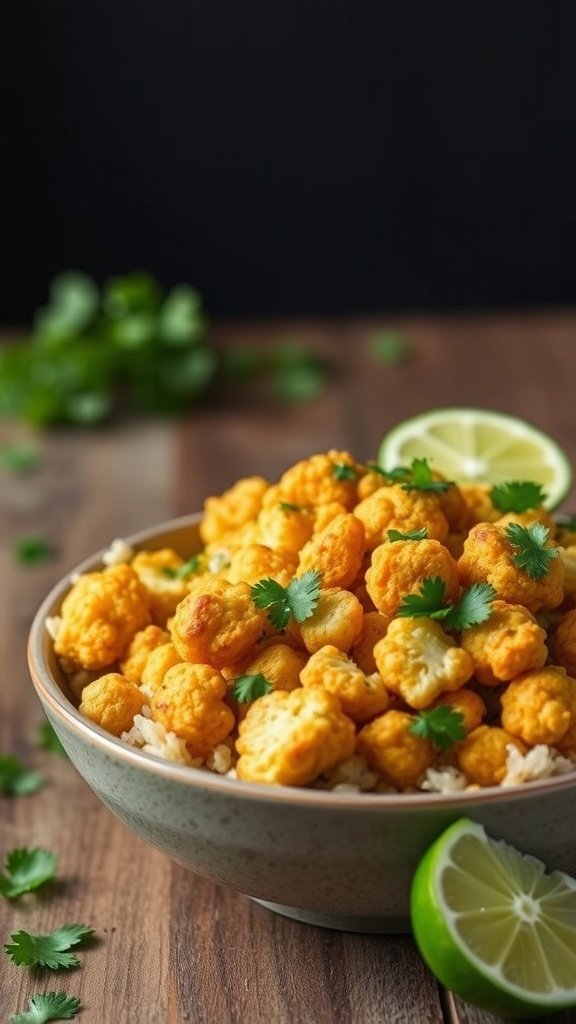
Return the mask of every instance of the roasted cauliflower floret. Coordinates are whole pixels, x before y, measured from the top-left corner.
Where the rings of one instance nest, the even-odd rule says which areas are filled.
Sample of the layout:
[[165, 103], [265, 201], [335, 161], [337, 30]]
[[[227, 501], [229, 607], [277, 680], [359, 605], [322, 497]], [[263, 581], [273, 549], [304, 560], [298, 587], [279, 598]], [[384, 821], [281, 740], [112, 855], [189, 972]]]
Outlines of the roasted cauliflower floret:
[[573, 603], [576, 598], [576, 546], [570, 546], [566, 547], [558, 547], [559, 558], [562, 562], [564, 567], [564, 577], [563, 588], [565, 598], [569, 598]]
[[554, 745], [565, 735], [573, 721], [573, 713], [576, 708], [576, 681], [567, 675], [563, 669], [555, 666], [549, 666], [538, 670], [524, 673], [512, 681], [503, 692], [501, 699], [502, 712], [501, 719], [503, 727], [510, 733], [518, 737], [529, 745], [544, 744]]
[[308, 689], [300, 688], [292, 691], [276, 690], [254, 701], [240, 727], [236, 747], [240, 756], [236, 766], [238, 778], [248, 781], [294, 786], [305, 786], [352, 754], [355, 743], [355, 728], [353, 722], [342, 712], [338, 698], [320, 687]]
[[136, 633], [150, 623], [150, 602], [148, 594], [132, 568], [124, 563], [101, 571], [81, 575], [65, 598], [61, 610], [61, 623], [55, 643], [55, 651], [59, 656], [67, 658], [75, 667], [91, 670], [102, 669], [112, 664], [120, 657]]
[[448, 523], [440, 508], [439, 500], [435, 494], [415, 491], [406, 491], [398, 484], [378, 488], [373, 494], [355, 506], [354, 515], [364, 523], [366, 535], [366, 546], [370, 551], [387, 540], [387, 531], [393, 529], [403, 532], [409, 532], [426, 527], [429, 538], [443, 541], [448, 533]]
[[326, 645], [310, 657], [300, 674], [302, 685], [307, 688], [319, 686], [336, 695], [340, 700], [343, 712], [357, 722], [365, 722], [386, 710], [388, 703], [388, 692], [378, 672], [367, 675], [342, 652], [332, 645]]
[[[332, 502], [339, 502], [347, 511], [353, 507], [357, 498], [357, 476], [358, 472], [355, 461], [347, 451], [330, 450], [326, 453], [314, 455], [293, 465], [281, 477], [279, 483], [279, 500], [305, 506], [323, 505]], [[349, 467], [350, 477], [346, 476], [338, 467]]]
[[364, 526], [354, 515], [346, 513], [337, 517], [323, 530], [315, 535], [303, 548], [300, 553], [298, 569], [299, 576], [310, 570], [320, 571], [323, 586], [327, 588], [336, 587], [346, 588], [356, 577], [361, 567], [365, 548]]
[[373, 652], [376, 643], [384, 637], [391, 621], [390, 617], [376, 611], [364, 612], [361, 637], [352, 649], [352, 658], [367, 675], [377, 671]]
[[150, 606], [153, 619], [157, 624], [164, 626], [167, 620], [174, 612], [178, 604], [186, 595], [188, 591], [187, 580], [171, 576], [171, 571], [176, 570], [184, 564], [183, 559], [171, 549], [167, 548], [156, 551], [139, 551], [130, 563], [150, 597]]
[[313, 511], [313, 534], [320, 533], [327, 527], [338, 517], [347, 513], [347, 509], [341, 502], [333, 501], [315, 507]]
[[179, 604], [171, 625], [172, 640], [180, 656], [186, 661], [210, 665], [219, 668], [237, 662], [249, 653], [256, 641], [262, 635], [267, 613], [256, 608], [252, 599], [250, 586], [244, 582], [234, 584], [218, 579], [207, 579], [202, 590], [191, 593]]
[[258, 516], [257, 523], [261, 542], [271, 548], [279, 548], [294, 554], [298, 552], [310, 538], [312, 534], [314, 523], [313, 515], [306, 509], [277, 501], [273, 504], [262, 508]]
[[473, 673], [473, 663], [468, 653], [457, 646], [454, 640], [447, 635], [436, 621], [426, 618], [400, 618], [391, 622], [385, 637], [375, 645], [374, 654], [377, 667], [387, 688], [397, 694], [411, 707], [418, 710], [429, 707], [441, 694], [458, 690], [470, 679]]
[[311, 617], [299, 624], [291, 619], [288, 628], [290, 633], [310, 653], [314, 653], [327, 644], [332, 644], [340, 650], [346, 652], [357, 642], [361, 633], [363, 621], [363, 609], [357, 598], [349, 591], [338, 588], [321, 589], [318, 603]]
[[258, 475], [238, 480], [235, 484], [221, 495], [208, 497], [204, 504], [203, 516], [200, 525], [200, 535], [205, 545], [213, 544], [245, 524], [255, 520], [262, 506], [263, 497], [269, 486], [267, 481]]
[[363, 727], [358, 734], [356, 748], [358, 753], [364, 757], [371, 768], [379, 772], [385, 782], [389, 785], [401, 790], [416, 787], [429, 767], [435, 763], [435, 752], [431, 742], [412, 733], [410, 729], [416, 717], [398, 710], [390, 710]]
[[553, 659], [571, 675], [576, 676], [576, 609], [572, 609], [562, 616], [558, 625], [549, 642], [550, 653]]
[[169, 669], [162, 682], [151, 699], [150, 706], [153, 719], [184, 740], [192, 757], [205, 757], [231, 733], [235, 723], [234, 714], [223, 699], [226, 693], [226, 682], [221, 674], [209, 665], [181, 663]]
[[305, 652], [297, 650], [282, 642], [274, 642], [262, 650], [243, 665], [242, 675], [255, 675], [262, 674], [271, 685], [272, 689], [279, 689], [288, 691], [298, 688], [300, 684], [300, 673], [307, 661], [307, 656]]
[[482, 787], [500, 785], [507, 771], [508, 748], [511, 744], [522, 753], [526, 753], [527, 748], [520, 740], [502, 728], [485, 725], [481, 725], [475, 729], [462, 741], [454, 746], [454, 750], [457, 766], [470, 783]]
[[87, 718], [115, 736], [120, 736], [122, 732], [129, 730], [133, 723], [134, 715], [139, 714], [147, 701], [146, 697], [134, 683], [118, 673], [108, 673], [91, 682], [83, 688], [79, 710]]
[[142, 671], [141, 681], [142, 689], [150, 695], [155, 692], [162, 683], [168, 670], [183, 661], [173, 643], [168, 641], [149, 653]]
[[422, 540], [420, 541], [399, 541], [384, 543], [375, 549], [372, 556], [372, 563], [366, 574], [366, 585], [368, 593], [374, 604], [384, 615], [393, 616], [400, 606], [405, 595], [418, 593], [425, 578], [441, 577], [445, 585], [445, 600], [455, 603], [459, 593], [458, 565], [444, 546], [435, 540]]
[[130, 681], [138, 685], [142, 682], [142, 673], [151, 652], [160, 646], [166, 644], [170, 638], [168, 633], [156, 625], [150, 625], [135, 634], [120, 662], [121, 673]]
[[463, 483], [458, 486], [468, 511], [467, 522], [468, 529], [481, 522], [488, 523], [494, 523], [501, 515], [501, 511], [494, 506], [490, 496], [493, 485], [481, 483]]
[[443, 696], [435, 702], [434, 707], [441, 705], [447, 706], [460, 713], [463, 717], [463, 726], [468, 734], [482, 723], [487, 711], [486, 705], [479, 695], [473, 690], [464, 687], [457, 691]]
[[[532, 578], [527, 571], [518, 567], [514, 561], [516, 550], [507, 537], [504, 529], [495, 524], [481, 523], [472, 528], [464, 545], [464, 552], [458, 563], [462, 585], [489, 582], [494, 588], [499, 598], [511, 604], [521, 604], [533, 612], [558, 606], [562, 602], [564, 567], [560, 557], [551, 559], [546, 575], [539, 579]], [[547, 543], [546, 547], [556, 547], [551, 543]]]
[[537, 522], [541, 523], [549, 529], [549, 535], [551, 539], [555, 538], [556, 530], [556, 525], [550, 513], [542, 507], [527, 510], [521, 513], [509, 512], [499, 517], [494, 523], [503, 528], [511, 523], [515, 523], [527, 527]]
[[461, 645], [470, 655], [474, 663], [474, 676], [484, 686], [495, 686], [512, 679], [523, 672], [542, 667], [547, 660], [546, 634], [530, 611], [521, 605], [512, 605], [496, 599], [492, 604], [490, 617], [484, 622], [464, 630], [461, 635]]
[[253, 585], [262, 579], [269, 578], [274, 579], [283, 586], [287, 585], [294, 576], [297, 568], [297, 557], [290, 552], [279, 548], [274, 549], [261, 544], [254, 544], [238, 549], [231, 557], [230, 565], [225, 572], [226, 579], [231, 583], [243, 582]]
[[[441, 511], [447, 520], [449, 532], [458, 534], [467, 530], [469, 518], [469, 509], [459, 486], [450, 481], [446, 490], [438, 493], [438, 498]], [[445, 480], [445, 477], [437, 471], [432, 471], [432, 476], [434, 480]]]

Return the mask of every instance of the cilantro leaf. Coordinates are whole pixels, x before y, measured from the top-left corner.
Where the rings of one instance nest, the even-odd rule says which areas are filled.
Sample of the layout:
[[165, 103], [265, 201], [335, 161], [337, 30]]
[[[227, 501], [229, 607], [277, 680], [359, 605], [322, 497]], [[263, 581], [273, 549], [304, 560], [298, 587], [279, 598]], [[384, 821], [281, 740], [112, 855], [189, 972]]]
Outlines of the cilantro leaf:
[[429, 740], [438, 750], [447, 750], [453, 743], [465, 738], [466, 734], [463, 714], [447, 705], [439, 705], [436, 707], [421, 711], [409, 727], [409, 732], [424, 739]]
[[541, 523], [536, 522], [527, 527], [514, 523], [509, 524], [506, 529], [506, 536], [509, 542], [516, 550], [512, 560], [516, 566], [522, 570], [533, 579], [539, 580], [546, 576], [550, 568], [551, 561], [558, 557], [558, 549], [545, 547], [549, 537], [549, 529]]
[[387, 535], [390, 542], [405, 541], [416, 541], [428, 538], [427, 537], [427, 528], [423, 526], [423, 528], [407, 532], [403, 532], [393, 529], [387, 530]]
[[23, 930], [11, 935], [12, 942], [4, 946], [5, 951], [16, 965], [21, 966], [47, 968], [53, 970], [61, 968], [70, 968], [79, 964], [78, 958], [72, 953], [68, 952], [71, 948], [94, 934], [94, 929], [82, 925], [72, 924], [63, 926], [44, 935], [32, 934]]
[[68, 758], [66, 752], [51, 723], [47, 720], [39, 724], [37, 732], [37, 746], [45, 751], [56, 754], [64, 758]]
[[10, 1024], [47, 1024], [51, 1021], [73, 1019], [80, 1007], [80, 1000], [76, 997], [68, 997], [66, 993], [44, 992], [35, 995], [30, 998], [27, 1010], [10, 1016]]
[[54, 878], [57, 860], [55, 855], [41, 848], [30, 849], [24, 848], [11, 850], [6, 857], [4, 865], [4, 873], [0, 872], [0, 894], [9, 899], [15, 899], [26, 893], [36, 889]]
[[16, 559], [21, 565], [29, 567], [41, 564], [53, 558], [55, 554], [53, 546], [44, 538], [38, 535], [21, 536], [16, 541], [14, 550]]
[[0, 465], [8, 471], [16, 474], [29, 472], [38, 468], [40, 461], [40, 453], [38, 449], [30, 445], [22, 444], [0, 445]]
[[167, 566], [162, 569], [162, 573], [168, 578], [173, 579], [184, 579], [193, 573], [197, 572], [200, 566], [201, 560], [199, 555], [193, 557], [178, 567]]
[[272, 685], [262, 673], [245, 675], [236, 678], [233, 682], [231, 693], [233, 698], [239, 703], [246, 703], [251, 702], [271, 691]]
[[489, 584], [474, 584], [463, 592], [459, 601], [453, 605], [445, 603], [445, 584], [441, 577], [423, 579], [419, 595], [405, 595], [396, 617], [426, 617], [437, 620], [441, 620], [445, 628], [460, 631], [487, 620], [491, 612], [491, 604], [496, 596], [496, 590]]
[[425, 578], [422, 582], [419, 594], [408, 594], [403, 597], [401, 606], [396, 613], [397, 617], [410, 617], [414, 618], [425, 617], [436, 619], [444, 619], [451, 610], [451, 605], [445, 605], [445, 582], [440, 576], [430, 578]]
[[36, 792], [43, 783], [43, 775], [37, 771], [30, 771], [15, 757], [11, 755], [2, 755], [0, 759], [0, 792], [9, 795], [26, 795]]
[[277, 629], [283, 629], [288, 623], [292, 616], [299, 624], [307, 619], [313, 614], [319, 600], [321, 574], [315, 570], [310, 570], [297, 579], [292, 580], [286, 589], [276, 581], [270, 578], [259, 581], [251, 587], [252, 598], [257, 608], [267, 610], [269, 620]]
[[402, 488], [407, 491], [417, 490], [435, 493], [441, 493], [446, 491], [452, 486], [452, 482], [441, 480], [434, 480], [427, 458], [413, 458], [410, 468], [411, 480], [401, 484]]
[[280, 509], [285, 512], [295, 511], [300, 512], [307, 511], [303, 506], [289, 502], [284, 501], [280, 501], [278, 504]]
[[405, 480], [410, 476], [410, 468], [401, 466], [395, 467], [390, 470], [386, 470], [373, 461], [366, 463], [364, 468], [369, 472], [375, 473], [383, 477], [388, 482], [393, 483]]
[[491, 488], [490, 497], [493, 505], [504, 514], [511, 512], [520, 513], [541, 506], [547, 497], [540, 484], [530, 481], [508, 481]]
[[396, 365], [407, 360], [410, 354], [409, 347], [404, 337], [400, 332], [393, 330], [376, 331], [368, 340], [369, 352], [374, 360], [387, 365]]
[[355, 467], [345, 463], [334, 463], [332, 467], [332, 475], [336, 480], [345, 481], [352, 481], [358, 479], [359, 474]]

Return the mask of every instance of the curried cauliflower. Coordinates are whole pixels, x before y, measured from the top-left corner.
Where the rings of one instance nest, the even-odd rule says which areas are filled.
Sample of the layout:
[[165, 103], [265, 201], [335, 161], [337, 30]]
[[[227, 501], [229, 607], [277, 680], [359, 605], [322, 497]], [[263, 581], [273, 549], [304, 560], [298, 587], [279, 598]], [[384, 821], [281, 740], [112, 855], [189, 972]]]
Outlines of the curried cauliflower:
[[390, 617], [376, 611], [364, 612], [361, 637], [352, 650], [352, 657], [361, 669], [367, 674], [377, 671], [376, 664], [373, 653], [375, 644], [384, 637], [391, 621]]
[[148, 703], [146, 697], [134, 683], [118, 673], [108, 673], [91, 682], [83, 688], [79, 710], [84, 716], [100, 726], [113, 735], [118, 736], [132, 727], [134, 715], [141, 713], [143, 706]]
[[501, 512], [493, 504], [490, 495], [493, 485], [481, 483], [464, 483], [459, 485], [460, 492], [467, 507], [468, 512], [466, 525], [469, 529], [480, 522], [493, 523], [501, 516]]
[[541, 668], [547, 660], [546, 633], [540, 626], [531, 612], [521, 605], [495, 600], [492, 604], [490, 617], [484, 622], [464, 630], [461, 635], [461, 645], [470, 655], [474, 663], [474, 674], [479, 683], [485, 686], [496, 686], [528, 670]]
[[379, 772], [386, 783], [401, 790], [418, 786], [427, 769], [433, 765], [436, 759], [434, 748], [429, 741], [410, 732], [410, 728], [416, 717], [403, 711], [390, 710], [363, 727], [358, 734], [356, 747], [357, 753], [363, 756], [370, 767]]
[[[350, 510], [357, 501], [357, 466], [351, 455], [346, 451], [330, 450], [329, 452], [314, 455], [293, 465], [280, 477], [278, 495], [280, 500], [299, 505], [308, 506], [324, 505], [331, 502], [337, 502], [344, 506], [344, 510]], [[338, 469], [339, 465], [349, 467], [354, 475], [352, 479], [341, 478]]]
[[120, 662], [121, 673], [130, 681], [138, 685], [142, 682], [142, 673], [151, 652], [162, 645], [166, 644], [170, 638], [168, 633], [156, 625], [150, 625], [135, 634]]
[[539, 670], [527, 672], [520, 675], [507, 686], [501, 697], [502, 712], [501, 717], [503, 727], [512, 734], [518, 737], [531, 746], [538, 744], [554, 745], [564, 737], [573, 721], [573, 715], [576, 708], [576, 681], [567, 675], [562, 668], [551, 666]]
[[549, 529], [549, 537], [554, 539], [556, 531], [556, 525], [550, 513], [542, 507], [538, 507], [521, 513], [510, 512], [500, 516], [494, 523], [504, 529], [509, 523], [515, 523], [527, 527], [537, 522], [541, 523]]
[[186, 595], [189, 589], [186, 580], [177, 578], [171, 578], [170, 571], [177, 569], [184, 564], [183, 559], [169, 547], [156, 551], [139, 551], [130, 563], [150, 597], [150, 606], [153, 619], [157, 624], [164, 626], [167, 620], [174, 612], [178, 604]]
[[271, 548], [280, 548], [293, 554], [297, 553], [310, 538], [312, 534], [314, 523], [313, 517], [308, 510], [276, 502], [270, 506], [263, 507], [258, 516], [257, 523], [261, 542]]
[[321, 589], [317, 606], [311, 617], [300, 623], [290, 620], [287, 628], [291, 635], [312, 654], [327, 644], [332, 644], [340, 650], [346, 652], [358, 641], [362, 630], [363, 620], [363, 609], [357, 598], [349, 591], [338, 588]]
[[249, 661], [242, 666], [242, 671], [236, 674], [251, 675], [263, 674], [274, 690], [278, 689], [290, 691], [300, 686], [300, 673], [307, 660], [305, 652], [292, 648], [286, 643], [276, 641], [263, 649], [256, 656], [252, 656]]
[[226, 693], [226, 682], [221, 674], [208, 665], [182, 663], [170, 668], [151, 699], [150, 706], [153, 720], [161, 723], [168, 732], [173, 732], [184, 740], [192, 757], [205, 757], [231, 733], [235, 723], [234, 715], [223, 699]]
[[473, 663], [468, 653], [457, 646], [454, 640], [446, 635], [437, 621], [426, 618], [400, 618], [392, 621], [384, 638], [377, 643], [374, 649], [374, 656], [378, 670], [389, 690], [398, 695], [411, 707], [419, 710], [429, 707], [442, 693], [458, 691], [473, 675]]
[[473, 690], [464, 687], [457, 691], [443, 696], [435, 702], [434, 707], [441, 705], [448, 706], [463, 715], [463, 725], [467, 733], [471, 732], [481, 724], [487, 712], [486, 705], [479, 695]]
[[126, 564], [119, 564], [105, 569], [80, 576], [63, 601], [61, 612], [61, 623], [54, 646], [56, 654], [67, 659], [73, 667], [93, 670], [105, 668], [120, 658], [135, 634], [150, 623], [150, 599], [134, 570]]
[[300, 674], [303, 687], [320, 687], [336, 695], [340, 700], [343, 712], [357, 722], [364, 722], [384, 712], [388, 705], [388, 692], [379, 674], [376, 672], [368, 676], [342, 652], [332, 645], [326, 645], [310, 657]]
[[392, 528], [406, 533], [426, 526], [429, 538], [443, 541], [448, 533], [448, 523], [440, 508], [439, 500], [435, 494], [415, 491], [408, 492], [402, 489], [401, 485], [395, 484], [379, 488], [374, 494], [355, 505], [354, 514], [365, 526], [367, 549], [372, 550], [387, 540], [387, 531]]
[[355, 728], [353, 722], [342, 712], [338, 698], [320, 687], [308, 689], [300, 688], [291, 691], [275, 690], [260, 698], [251, 705], [245, 718], [240, 724], [236, 748], [240, 756], [236, 766], [237, 778], [247, 781], [294, 786], [308, 785], [324, 772], [333, 768], [352, 754], [355, 743]]
[[315, 507], [313, 511], [313, 534], [320, 533], [331, 524], [334, 519], [342, 515], [347, 514], [348, 510], [341, 502], [333, 501]]
[[471, 784], [482, 787], [495, 786], [501, 783], [507, 771], [508, 747], [513, 746], [522, 754], [526, 753], [527, 748], [520, 740], [502, 728], [485, 725], [481, 725], [475, 729], [462, 741], [454, 746], [454, 750], [458, 768], [466, 777]]
[[366, 574], [366, 585], [369, 595], [377, 608], [385, 615], [392, 616], [396, 613], [405, 595], [418, 593], [425, 578], [441, 577], [445, 585], [445, 597], [447, 601], [455, 602], [459, 593], [458, 565], [444, 546], [435, 540], [421, 540], [419, 541], [398, 541], [384, 543], [375, 549], [372, 556], [372, 563]]
[[553, 659], [571, 675], [576, 676], [576, 609], [572, 609], [564, 614], [561, 618], [558, 625], [549, 642], [550, 653]]
[[266, 611], [257, 609], [252, 600], [250, 586], [242, 582], [234, 584], [220, 579], [207, 579], [202, 590], [190, 593], [179, 605], [171, 624], [172, 640], [178, 652], [185, 661], [207, 664], [217, 669], [238, 662], [249, 653], [255, 643], [262, 634], [266, 620]]
[[565, 598], [569, 598], [573, 604], [576, 597], [576, 546], [569, 546], [567, 547], [559, 547], [559, 558], [562, 562], [564, 567], [564, 581], [563, 586]]
[[267, 481], [259, 475], [240, 479], [221, 495], [208, 497], [205, 502], [200, 528], [200, 535], [205, 545], [220, 541], [225, 535], [235, 531], [240, 527], [256, 519], [262, 505], [264, 496], [269, 486]]
[[252, 585], [264, 578], [272, 578], [285, 587], [294, 576], [298, 565], [296, 556], [290, 552], [279, 548], [274, 549], [261, 544], [253, 544], [239, 549], [231, 555], [230, 565], [225, 572], [226, 579], [231, 583], [245, 582]]
[[300, 552], [298, 570], [299, 577], [309, 570], [315, 569], [321, 572], [323, 586], [327, 588], [336, 587], [348, 587], [356, 577], [361, 567], [365, 548], [365, 537], [363, 524], [352, 514], [346, 513], [336, 517], [332, 522], [305, 544]]
[[[513, 560], [515, 549], [507, 538], [504, 529], [495, 524], [481, 523], [472, 528], [464, 544], [464, 552], [458, 563], [461, 581], [464, 586], [476, 583], [490, 583], [496, 591], [498, 597], [510, 604], [521, 604], [533, 612], [556, 607], [562, 602], [564, 567], [560, 557], [551, 560], [547, 574], [542, 579], [533, 579], [527, 572], [516, 566]], [[550, 541], [546, 547], [555, 546]]]
[[151, 695], [162, 683], [165, 676], [169, 669], [178, 664], [182, 663], [182, 659], [173, 643], [169, 641], [156, 648], [149, 653], [142, 671], [141, 684], [144, 691]]

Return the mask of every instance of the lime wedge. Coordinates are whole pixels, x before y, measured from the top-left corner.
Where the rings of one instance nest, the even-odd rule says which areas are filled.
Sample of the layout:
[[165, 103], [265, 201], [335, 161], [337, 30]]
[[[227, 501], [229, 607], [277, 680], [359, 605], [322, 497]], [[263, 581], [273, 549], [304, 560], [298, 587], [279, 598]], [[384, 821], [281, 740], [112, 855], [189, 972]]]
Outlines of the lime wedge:
[[427, 457], [432, 467], [458, 483], [483, 482], [493, 484], [514, 480], [529, 480], [541, 484], [547, 496], [546, 507], [553, 510], [561, 503], [570, 489], [572, 476], [569, 459], [556, 442], [532, 425], [520, 419], [495, 411], [470, 408], [445, 408], [430, 411], [398, 423], [382, 441], [378, 453], [378, 460], [383, 469], [390, 470], [397, 466], [409, 464], [414, 457]]
[[411, 890], [411, 916], [414, 935], [422, 956], [436, 977], [456, 994], [480, 1008], [508, 1016], [533, 1017], [576, 1005], [576, 879], [557, 871], [548, 874], [541, 861], [521, 853], [504, 842], [490, 839], [480, 825], [464, 817], [446, 830], [427, 851], [417, 867]]

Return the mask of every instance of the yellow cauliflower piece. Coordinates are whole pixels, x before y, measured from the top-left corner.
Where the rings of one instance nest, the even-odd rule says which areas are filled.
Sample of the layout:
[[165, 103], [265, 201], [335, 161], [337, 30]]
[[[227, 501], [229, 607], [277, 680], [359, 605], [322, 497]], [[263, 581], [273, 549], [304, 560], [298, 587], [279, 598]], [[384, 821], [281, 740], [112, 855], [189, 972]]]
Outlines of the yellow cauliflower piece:
[[309, 511], [298, 506], [292, 507], [287, 503], [276, 502], [270, 506], [263, 507], [258, 516], [257, 523], [261, 542], [271, 548], [279, 548], [294, 554], [298, 552], [310, 538], [312, 534], [314, 523], [313, 517]]
[[463, 718], [463, 725], [467, 733], [477, 728], [482, 722], [487, 712], [486, 705], [479, 695], [473, 690], [464, 687], [457, 691], [443, 696], [436, 701], [433, 706], [447, 706], [462, 714]]
[[274, 642], [262, 650], [244, 665], [242, 674], [249, 675], [263, 674], [274, 690], [278, 689], [290, 691], [300, 686], [300, 673], [307, 660], [307, 655], [302, 651], [296, 650], [283, 642]]
[[261, 544], [253, 544], [248, 546], [240, 548], [232, 554], [230, 565], [225, 573], [226, 579], [231, 583], [245, 582], [252, 585], [265, 578], [272, 578], [285, 587], [294, 576], [297, 568], [297, 557], [290, 552], [279, 548], [274, 549]]
[[418, 710], [429, 707], [443, 693], [456, 691], [470, 679], [473, 673], [473, 663], [468, 653], [457, 646], [454, 640], [444, 632], [437, 621], [423, 617], [418, 619], [400, 618], [392, 621], [384, 638], [377, 643], [374, 649], [374, 655], [377, 667], [388, 689], [397, 694], [411, 707]]
[[530, 509], [520, 513], [510, 512], [500, 516], [495, 522], [495, 524], [504, 528], [511, 523], [516, 523], [525, 527], [529, 526], [536, 522], [540, 522], [549, 529], [549, 535], [552, 540], [555, 536], [556, 530], [556, 525], [551, 515], [546, 509], [539, 507], [540, 508]]
[[234, 714], [222, 699], [226, 693], [226, 682], [221, 674], [209, 665], [181, 663], [169, 669], [150, 702], [152, 718], [184, 740], [192, 757], [205, 757], [231, 733], [235, 723]]
[[378, 670], [373, 653], [376, 643], [384, 637], [390, 624], [391, 618], [377, 611], [364, 612], [363, 619], [362, 633], [359, 640], [352, 648], [352, 658], [367, 675]]
[[299, 577], [309, 570], [320, 570], [322, 584], [325, 588], [338, 587], [346, 588], [356, 577], [361, 567], [365, 548], [364, 525], [352, 514], [346, 513], [337, 517], [323, 530], [315, 535], [301, 550], [299, 559], [298, 572]]
[[439, 500], [435, 494], [415, 491], [406, 491], [398, 484], [380, 488], [369, 497], [358, 503], [354, 509], [354, 515], [364, 523], [366, 535], [366, 546], [370, 551], [387, 540], [387, 531], [392, 528], [406, 533], [426, 526], [429, 538], [441, 541], [445, 539], [448, 533], [448, 523], [440, 508]]
[[236, 748], [240, 756], [236, 766], [237, 776], [242, 780], [280, 785], [303, 786], [310, 784], [322, 773], [331, 769], [353, 753], [355, 742], [355, 728], [353, 722], [343, 714], [338, 699], [326, 690], [315, 687], [310, 689], [299, 688], [292, 691], [276, 690], [254, 701], [240, 726]]
[[281, 477], [279, 483], [279, 494], [280, 500], [300, 505], [309, 506], [321, 505], [336, 501], [344, 506], [345, 510], [350, 510], [357, 500], [357, 479], [339, 479], [336, 467], [344, 464], [357, 472], [356, 462], [347, 451], [330, 450], [329, 452], [314, 455], [293, 465]]
[[564, 580], [563, 584], [564, 596], [568, 598], [573, 602], [576, 597], [576, 546], [570, 546], [566, 547], [559, 547], [559, 558], [562, 562], [564, 567]]
[[108, 673], [91, 682], [83, 688], [79, 710], [86, 718], [99, 725], [114, 736], [120, 736], [122, 732], [127, 731], [132, 727], [134, 715], [140, 714], [147, 700], [145, 696], [134, 683], [118, 673]]
[[161, 685], [168, 670], [183, 661], [172, 642], [166, 642], [149, 653], [142, 671], [141, 682], [142, 686], [146, 688], [147, 692], [152, 693]]
[[358, 753], [364, 757], [370, 767], [378, 772], [387, 784], [401, 790], [417, 786], [428, 768], [434, 764], [436, 757], [433, 746], [429, 741], [410, 732], [410, 728], [416, 717], [402, 711], [390, 710], [363, 727], [358, 734], [356, 748]]
[[502, 711], [501, 716], [502, 725], [508, 732], [518, 737], [531, 746], [538, 744], [555, 745], [566, 733], [572, 723], [573, 711], [576, 707], [576, 681], [568, 676], [562, 668], [551, 666], [542, 669], [524, 673], [509, 683], [502, 695], [501, 700]]
[[[532, 612], [555, 607], [563, 601], [564, 565], [559, 557], [550, 560], [548, 572], [542, 579], [534, 579], [514, 564], [513, 558], [516, 552], [506, 536], [504, 529], [495, 524], [481, 523], [472, 528], [464, 545], [464, 552], [458, 563], [461, 582], [465, 587], [474, 583], [490, 583], [496, 591], [498, 597], [507, 603], [523, 605]], [[555, 547], [550, 541], [546, 547]]]
[[105, 668], [119, 659], [136, 632], [150, 623], [150, 599], [134, 570], [126, 564], [120, 564], [101, 571], [82, 575], [73, 586], [63, 601], [61, 612], [61, 623], [54, 647], [57, 654], [68, 659], [73, 666], [90, 670]]
[[[459, 486], [450, 481], [450, 485], [445, 491], [441, 492], [437, 495], [441, 511], [447, 520], [449, 532], [451, 534], [459, 534], [467, 531], [469, 520], [469, 509], [461, 490]], [[437, 471], [432, 471], [432, 476], [434, 480], [443, 480], [447, 479]]]
[[482, 522], [494, 523], [501, 515], [501, 511], [493, 505], [490, 495], [493, 485], [482, 483], [459, 484], [460, 491], [468, 510], [467, 521], [468, 528]]
[[204, 503], [203, 515], [200, 525], [200, 535], [205, 546], [220, 541], [224, 536], [255, 520], [262, 506], [262, 502], [269, 485], [260, 475], [240, 479], [220, 496], [209, 496]]
[[357, 641], [361, 633], [363, 621], [363, 609], [357, 598], [347, 590], [337, 588], [321, 589], [318, 603], [312, 616], [299, 624], [291, 619], [287, 628], [290, 634], [310, 653], [314, 653], [327, 644], [332, 644], [342, 651], [348, 652]]
[[157, 624], [164, 626], [167, 620], [174, 612], [178, 604], [186, 595], [188, 591], [187, 579], [172, 578], [164, 570], [178, 569], [184, 563], [183, 559], [169, 547], [156, 551], [139, 551], [130, 564], [149, 594], [152, 617]]
[[343, 712], [357, 722], [365, 722], [386, 710], [388, 703], [388, 692], [379, 674], [376, 672], [368, 676], [342, 652], [332, 645], [326, 645], [310, 657], [300, 674], [302, 685], [307, 688], [319, 686], [336, 695], [340, 700]]
[[171, 625], [172, 640], [181, 657], [186, 661], [210, 665], [217, 668], [237, 662], [247, 655], [256, 641], [261, 636], [266, 620], [266, 611], [257, 609], [252, 600], [250, 586], [243, 582], [234, 584], [218, 579], [207, 579], [201, 590], [192, 592], [179, 604]]
[[479, 683], [486, 686], [495, 686], [512, 679], [523, 672], [542, 667], [547, 660], [546, 634], [534, 617], [523, 605], [511, 604], [496, 599], [492, 604], [491, 616], [484, 622], [462, 631], [460, 644], [469, 653], [474, 663], [474, 674]]
[[458, 565], [444, 546], [437, 541], [427, 539], [419, 541], [398, 541], [384, 543], [375, 549], [372, 556], [372, 563], [366, 574], [366, 585], [368, 593], [377, 609], [386, 615], [393, 616], [400, 606], [405, 595], [419, 593], [424, 578], [440, 577], [445, 583], [445, 601], [456, 602], [459, 593]]
[[527, 748], [520, 740], [502, 728], [495, 726], [480, 725], [475, 729], [462, 741], [453, 748], [458, 769], [467, 777], [469, 783], [483, 787], [500, 785], [506, 773], [509, 744], [517, 748], [522, 754], [526, 753]]
[[334, 521], [337, 517], [347, 513], [347, 508], [340, 502], [334, 501], [317, 506], [313, 510], [313, 533], [320, 533]]
[[156, 625], [150, 625], [135, 634], [120, 662], [121, 673], [130, 681], [137, 685], [141, 683], [143, 670], [151, 652], [160, 646], [166, 644], [170, 638], [168, 633]]
[[549, 647], [552, 658], [570, 674], [576, 676], [576, 609], [572, 609], [562, 616], [556, 630], [549, 641]]

